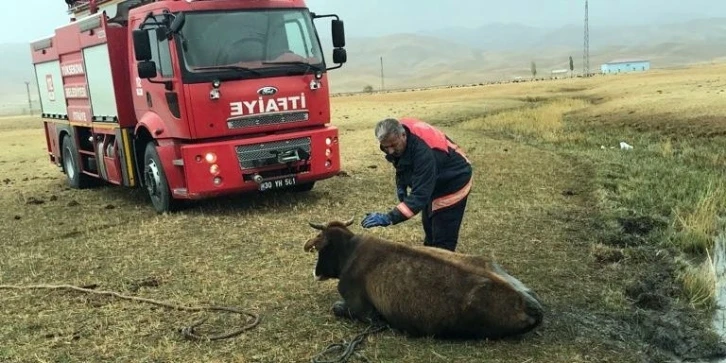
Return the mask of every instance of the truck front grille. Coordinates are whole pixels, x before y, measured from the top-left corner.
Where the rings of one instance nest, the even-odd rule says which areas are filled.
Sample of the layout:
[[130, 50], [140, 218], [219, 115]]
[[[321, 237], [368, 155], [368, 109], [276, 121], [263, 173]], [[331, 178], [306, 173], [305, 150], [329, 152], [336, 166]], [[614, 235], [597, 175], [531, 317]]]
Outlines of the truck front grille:
[[309, 117], [308, 111], [289, 111], [285, 112], [266, 114], [250, 115], [246, 116], [231, 118], [227, 120], [227, 125], [229, 129], [237, 129], [241, 128], [265, 126], [279, 124], [283, 124], [307, 121]]
[[236, 151], [238, 160], [242, 168], [255, 168], [277, 164], [284, 164], [285, 162], [280, 160], [279, 156], [287, 152], [296, 151], [301, 158], [307, 158], [311, 150], [311, 141], [310, 137], [294, 139], [249, 145], [236, 146]]

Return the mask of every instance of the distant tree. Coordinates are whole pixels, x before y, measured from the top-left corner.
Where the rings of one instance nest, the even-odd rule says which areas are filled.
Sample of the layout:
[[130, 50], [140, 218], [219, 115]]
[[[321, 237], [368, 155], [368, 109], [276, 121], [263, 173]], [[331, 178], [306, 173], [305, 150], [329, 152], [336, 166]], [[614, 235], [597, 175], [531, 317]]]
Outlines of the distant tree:
[[369, 93], [373, 92], [373, 87], [370, 85], [368, 85], [364, 87], [363, 92]]
[[534, 61], [532, 61], [531, 66], [531, 71], [533, 79], [536, 77], [537, 73], [536, 65]]
[[572, 56], [570, 56], [569, 59], [569, 68], [571, 72], [571, 77], [572, 79], [574, 68], [574, 64]]

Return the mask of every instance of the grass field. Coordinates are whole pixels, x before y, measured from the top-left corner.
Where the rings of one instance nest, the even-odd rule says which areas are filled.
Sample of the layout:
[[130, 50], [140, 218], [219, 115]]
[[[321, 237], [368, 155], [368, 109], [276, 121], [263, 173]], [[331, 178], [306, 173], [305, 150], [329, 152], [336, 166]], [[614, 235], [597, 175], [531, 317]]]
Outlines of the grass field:
[[[388, 331], [369, 337], [359, 352], [373, 362], [629, 362], [701, 359], [726, 355], [726, 346], [709, 330], [713, 299], [713, 278], [708, 257], [714, 236], [725, 227], [717, 223], [726, 202], [726, 65], [610, 77], [347, 96], [333, 99], [334, 123], [340, 127], [343, 170], [340, 176], [321, 182], [310, 193], [236, 197], [198, 202], [175, 214], [156, 215], [140, 191], [108, 187], [80, 191], [67, 189], [64, 175], [47, 161], [41, 121], [34, 118], [0, 118], [0, 285], [54, 284], [97, 285], [97, 289], [184, 305], [227, 305], [260, 315], [259, 325], [239, 337], [211, 342], [185, 341], [177, 330], [204, 316], [211, 316], [203, 332], [228, 330], [245, 323], [236, 316], [176, 311], [136, 302], [74, 292], [39, 290], [4, 290], [0, 296], [0, 361], [23, 362], [139, 361], [144, 362], [307, 362], [329, 344], [351, 339], [366, 326], [334, 319], [329, 308], [338, 297], [334, 281], [314, 282], [311, 276], [315, 256], [303, 252], [303, 243], [316, 233], [306, 223], [355, 217], [357, 223], [366, 212], [387, 210], [396, 204], [392, 167], [385, 162], [372, 134], [375, 122], [387, 116], [417, 116], [438, 125], [466, 150], [475, 167], [475, 181], [461, 233], [459, 252], [493, 255], [509, 272], [537, 292], [546, 305], [545, 323], [538, 331], [520, 338], [501, 341], [458, 342], [411, 339]], [[419, 217], [398, 226], [369, 231], [410, 245], [423, 243]], [[620, 141], [633, 145], [633, 150], [620, 150]]]

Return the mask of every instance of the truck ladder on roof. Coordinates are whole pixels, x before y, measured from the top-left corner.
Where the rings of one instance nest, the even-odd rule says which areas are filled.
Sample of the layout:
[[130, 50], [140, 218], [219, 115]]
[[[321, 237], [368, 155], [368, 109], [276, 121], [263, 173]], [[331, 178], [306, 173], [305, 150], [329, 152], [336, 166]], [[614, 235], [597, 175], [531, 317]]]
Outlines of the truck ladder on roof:
[[[106, 11], [111, 18], [115, 15], [116, 9], [118, 4], [125, 2], [129, 0], [76, 0], [69, 4], [68, 14], [72, 14], [77, 20], [85, 17], [91, 15], [91, 6], [95, 1], [96, 13]], [[68, 5], [69, 1], [64, 0]]]

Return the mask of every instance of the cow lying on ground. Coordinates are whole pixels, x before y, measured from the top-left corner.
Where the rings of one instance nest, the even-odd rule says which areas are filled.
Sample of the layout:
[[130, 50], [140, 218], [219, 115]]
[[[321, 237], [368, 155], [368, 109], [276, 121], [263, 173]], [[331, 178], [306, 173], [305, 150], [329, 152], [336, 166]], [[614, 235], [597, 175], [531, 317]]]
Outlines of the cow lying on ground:
[[392, 328], [405, 332], [412, 336], [429, 336], [443, 338], [498, 338], [525, 333], [539, 326], [543, 318], [543, 309], [535, 294], [495, 263], [481, 257], [452, 252], [431, 247], [403, 245], [369, 235], [356, 235], [347, 228], [352, 224], [352, 219], [345, 222], [334, 221], [325, 225], [310, 223], [312, 227], [322, 232], [305, 243], [304, 251], [319, 253], [314, 272], [316, 280], [339, 279], [338, 290], [343, 299], [333, 305], [333, 314], [370, 322], [385, 322]]

